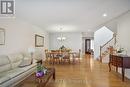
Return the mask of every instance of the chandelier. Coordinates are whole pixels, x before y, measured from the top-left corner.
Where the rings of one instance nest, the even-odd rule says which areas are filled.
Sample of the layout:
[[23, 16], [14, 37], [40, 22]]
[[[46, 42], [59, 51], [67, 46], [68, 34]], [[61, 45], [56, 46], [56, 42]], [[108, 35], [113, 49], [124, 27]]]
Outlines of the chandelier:
[[63, 36], [62, 28], [60, 28], [60, 32], [61, 30], [60, 35], [61, 36], [57, 37], [57, 40], [62, 41], [66, 40], [66, 37]]
[[62, 41], [66, 40], [66, 37], [57, 37], [58, 40]]

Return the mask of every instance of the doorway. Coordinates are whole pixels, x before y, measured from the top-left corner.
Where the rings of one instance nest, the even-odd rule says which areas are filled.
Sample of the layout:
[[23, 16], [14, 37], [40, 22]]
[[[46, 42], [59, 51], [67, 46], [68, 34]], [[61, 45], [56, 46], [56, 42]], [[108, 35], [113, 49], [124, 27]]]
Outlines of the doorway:
[[91, 54], [90, 50], [91, 48], [91, 39], [85, 39], [85, 54]]

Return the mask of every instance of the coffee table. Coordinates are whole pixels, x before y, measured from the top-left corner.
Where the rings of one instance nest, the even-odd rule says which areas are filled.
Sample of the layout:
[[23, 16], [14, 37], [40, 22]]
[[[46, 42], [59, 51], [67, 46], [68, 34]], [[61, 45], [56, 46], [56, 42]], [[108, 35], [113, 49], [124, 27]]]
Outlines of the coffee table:
[[34, 73], [21, 82], [17, 85], [14, 87], [45, 87], [47, 83], [50, 79], [52, 77], [54, 81], [55, 79], [55, 69], [53, 68], [48, 68], [47, 70], [47, 74], [39, 78], [37, 78], [35, 74], [37, 73]]

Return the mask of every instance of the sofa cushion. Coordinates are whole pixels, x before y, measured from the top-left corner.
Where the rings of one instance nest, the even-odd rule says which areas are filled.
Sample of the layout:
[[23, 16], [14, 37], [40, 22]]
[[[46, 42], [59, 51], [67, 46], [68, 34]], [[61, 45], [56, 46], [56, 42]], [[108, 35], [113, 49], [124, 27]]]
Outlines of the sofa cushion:
[[0, 66], [2, 66], [10, 63], [10, 62], [7, 56], [3, 55], [1, 55], [0, 58]]
[[31, 64], [31, 59], [26, 57], [24, 57], [24, 58], [20, 64], [19, 67], [23, 67], [27, 66]]
[[22, 70], [25, 71], [26, 71], [32, 68], [38, 66], [36, 65], [38, 64], [34, 63], [30, 65], [25, 67], [21, 67]]
[[38, 51], [34, 53], [33, 58], [33, 59], [40, 60], [44, 57], [43, 56], [41, 52]]
[[27, 52], [23, 52], [25, 53], [22, 53], [24, 57], [31, 58], [31, 54]]
[[10, 62], [11, 60], [11, 65], [12, 69], [13, 69], [19, 66], [19, 65], [23, 59], [23, 55], [19, 53], [18, 54], [14, 54], [8, 55]]
[[[31, 74], [27, 72], [31, 70], [31, 73], [33, 69], [34, 70], [37, 64], [35, 63], [32, 64], [28, 66], [20, 68], [18, 66], [21, 62], [23, 59], [28, 60], [29, 59], [30, 61], [30, 58], [25, 57], [25, 59], [22, 54], [10, 54], [12, 55], [4, 56], [0, 56], [0, 83], [0, 87], [2, 86], [3, 87], [5, 87], [5, 85], [3, 86], [3, 84], [7, 84], [10, 86], [12, 83], [13, 85], [16, 80], [17, 82], [18, 80], [18, 78], [23, 78], [21, 76], [24, 74]], [[15, 81], [13, 81], [14, 79]]]
[[5, 72], [11, 70], [11, 65], [10, 64], [6, 64], [8, 65], [0, 66], [0, 73]]
[[11, 79], [10, 78], [10, 77], [2, 75], [2, 77], [0, 74], [0, 84], [1, 84]]
[[12, 79], [13, 78], [14, 78], [23, 73], [34, 67], [36, 67], [36, 64], [31, 64], [31, 65], [24, 67], [20, 68], [16, 68], [11, 70], [7, 72], [6, 71], [6, 75]]
[[7, 71], [11, 69], [11, 65], [8, 57], [3, 55], [1, 56], [0, 57], [0, 73], [3, 72]]
[[6, 82], [7, 81], [14, 79], [12, 78], [17, 78], [22, 74], [30, 70], [31, 70], [31, 69], [36, 67], [36, 63], [32, 64], [28, 66], [20, 68], [15, 68], [6, 72], [4, 72], [0, 73], [0, 85]]
[[21, 59], [20, 61], [18, 61], [14, 63], [10, 64], [13, 66], [11, 66], [13, 70], [14, 69], [17, 68], [20, 64], [22, 61]]
[[13, 69], [7, 72], [6, 73], [7, 76], [10, 77], [11, 80], [12, 78], [16, 77], [21, 74], [25, 72], [23, 70], [19, 68], [14, 68], [16, 69]]
[[9, 59], [10, 59], [11, 63], [16, 62], [23, 59], [23, 55], [19, 53], [15, 54], [12, 54], [8, 55]]

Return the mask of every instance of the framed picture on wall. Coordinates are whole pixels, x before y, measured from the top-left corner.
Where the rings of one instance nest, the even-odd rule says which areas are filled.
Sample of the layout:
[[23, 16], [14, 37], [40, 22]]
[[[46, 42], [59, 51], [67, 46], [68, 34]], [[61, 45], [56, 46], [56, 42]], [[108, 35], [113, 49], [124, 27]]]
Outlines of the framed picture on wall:
[[5, 29], [1, 28], [0, 29], [0, 45], [5, 45]]
[[39, 35], [35, 34], [35, 47], [43, 47], [44, 45], [44, 37]]

